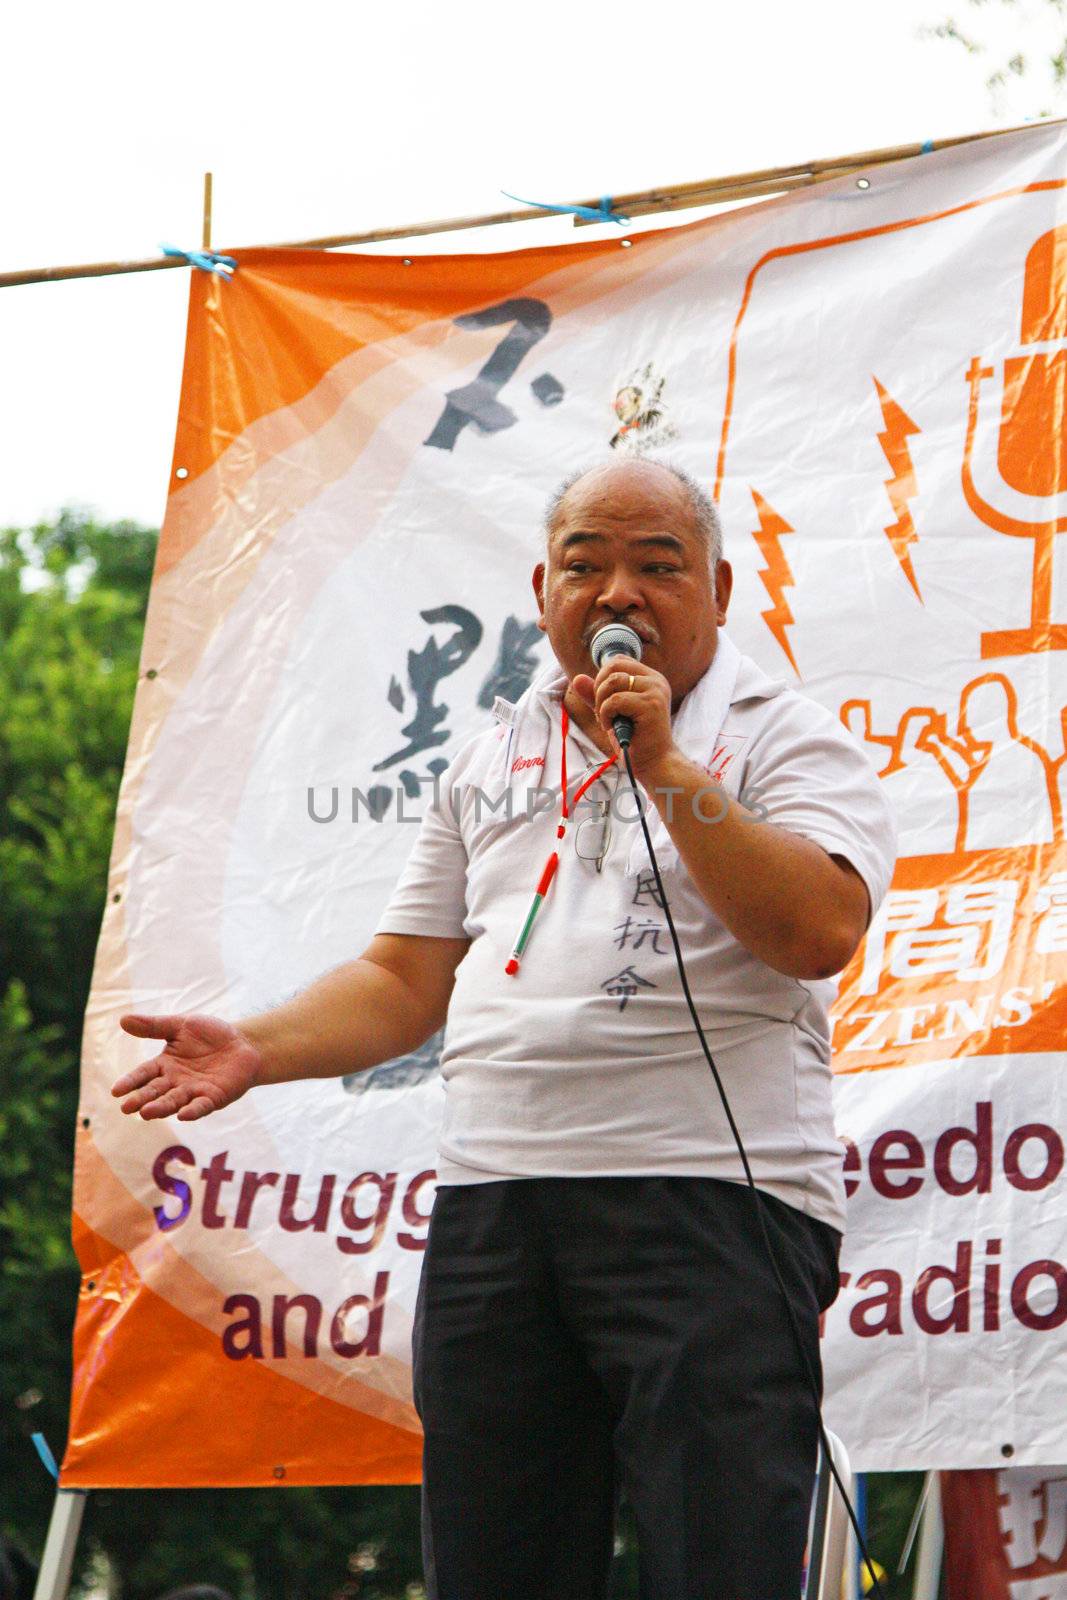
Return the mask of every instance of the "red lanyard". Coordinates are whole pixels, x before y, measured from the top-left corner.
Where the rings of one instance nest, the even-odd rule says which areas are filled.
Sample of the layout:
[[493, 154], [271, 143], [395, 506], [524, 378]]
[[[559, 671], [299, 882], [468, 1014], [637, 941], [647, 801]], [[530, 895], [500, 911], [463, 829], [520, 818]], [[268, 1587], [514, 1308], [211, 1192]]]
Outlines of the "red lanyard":
[[[558, 843], [545, 863], [537, 888], [518, 938], [505, 968], [506, 975], [516, 975], [535, 920], [559, 865]], [[562, 741], [561, 774], [562, 807], [560, 820], [557, 826], [557, 842], [564, 839], [571, 813], [568, 797], [567, 770], [567, 743], [569, 731], [569, 716], [565, 703], [562, 707]], [[604, 761], [580, 786], [573, 797], [575, 808], [586, 792], [619, 758], [613, 755]]]

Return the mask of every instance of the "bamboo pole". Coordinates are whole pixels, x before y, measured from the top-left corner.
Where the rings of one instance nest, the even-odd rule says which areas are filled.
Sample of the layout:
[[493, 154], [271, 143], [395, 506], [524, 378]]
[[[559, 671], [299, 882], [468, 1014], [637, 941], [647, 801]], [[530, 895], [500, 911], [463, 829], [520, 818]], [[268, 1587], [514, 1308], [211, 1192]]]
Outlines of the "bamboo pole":
[[[613, 207], [621, 213], [633, 216], [714, 204], [730, 199], [774, 193], [827, 181], [863, 169], [1022, 130], [1035, 124], [1023, 124], [1011, 128], [990, 130], [938, 140], [914, 143], [865, 151], [834, 158], [816, 160], [791, 166], [756, 170], [721, 179], [691, 182], [664, 189], [613, 197]], [[591, 225], [583, 218], [575, 218], [575, 226]], [[1050, 125], [1067, 119], [1050, 119]]]
[[[1048, 123], [1018, 125], [1010, 128], [989, 130], [921, 143], [910, 143], [842, 156], [613, 196], [613, 210], [628, 217], [704, 207], [736, 200], [761, 198], [825, 182], [864, 169], [1035, 127], [1058, 125], [1067, 119], [1049, 119]], [[279, 243], [242, 247], [246, 249], [330, 249], [363, 244], [388, 242], [542, 218], [558, 214], [547, 208], [527, 207], [517, 210], [407, 224], [393, 227]], [[187, 265], [181, 259], [161, 256], [146, 259], [31, 269], [0, 274], [0, 287], [171, 269]], [[204, 246], [210, 237], [211, 175], [205, 174]], [[601, 203], [598, 197], [574, 202], [594, 209]], [[591, 226], [585, 219], [575, 217], [575, 226]]]
[[213, 176], [211, 172], [204, 173], [203, 207], [202, 247], [206, 251], [210, 251], [211, 247], [212, 217], [212, 200]]

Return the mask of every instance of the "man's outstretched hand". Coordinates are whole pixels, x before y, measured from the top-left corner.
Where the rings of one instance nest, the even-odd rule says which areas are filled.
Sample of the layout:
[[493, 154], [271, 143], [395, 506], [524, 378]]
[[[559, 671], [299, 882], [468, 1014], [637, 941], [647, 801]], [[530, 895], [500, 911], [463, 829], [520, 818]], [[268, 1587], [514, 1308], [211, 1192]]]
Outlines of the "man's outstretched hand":
[[117, 1097], [126, 1096], [120, 1108], [126, 1114], [138, 1112], [144, 1120], [176, 1115], [179, 1120], [196, 1120], [235, 1101], [255, 1084], [262, 1058], [259, 1049], [234, 1026], [218, 1018], [200, 1015], [163, 1015], [125, 1014], [119, 1021], [125, 1032], [143, 1038], [167, 1041], [158, 1056], [137, 1066], [117, 1081], [110, 1092]]

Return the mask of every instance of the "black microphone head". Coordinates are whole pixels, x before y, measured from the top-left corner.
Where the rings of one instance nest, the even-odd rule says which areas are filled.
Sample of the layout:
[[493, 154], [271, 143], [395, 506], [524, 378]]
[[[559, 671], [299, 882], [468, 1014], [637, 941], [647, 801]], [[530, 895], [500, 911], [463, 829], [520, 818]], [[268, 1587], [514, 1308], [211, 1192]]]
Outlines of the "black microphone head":
[[643, 642], [635, 630], [625, 624], [616, 622], [605, 625], [594, 634], [590, 644], [590, 651], [594, 664], [599, 671], [605, 661], [616, 656], [622, 656], [639, 662], [642, 658]]

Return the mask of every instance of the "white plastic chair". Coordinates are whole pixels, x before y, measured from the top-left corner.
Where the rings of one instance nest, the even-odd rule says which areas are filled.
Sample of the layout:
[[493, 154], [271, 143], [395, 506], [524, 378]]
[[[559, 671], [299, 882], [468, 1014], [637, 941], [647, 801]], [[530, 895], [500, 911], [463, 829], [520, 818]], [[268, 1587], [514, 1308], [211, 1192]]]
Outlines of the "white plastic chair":
[[[849, 1545], [850, 1524], [845, 1504], [827, 1467], [821, 1447], [809, 1526], [807, 1579], [802, 1600], [840, 1600]], [[851, 1500], [853, 1491], [853, 1477], [847, 1452], [839, 1437], [827, 1431], [833, 1464]]]

